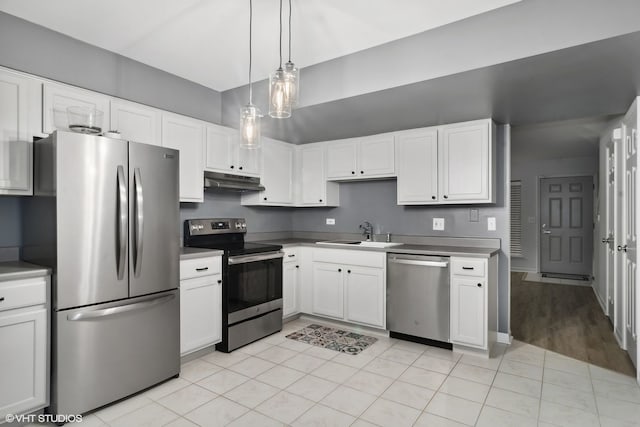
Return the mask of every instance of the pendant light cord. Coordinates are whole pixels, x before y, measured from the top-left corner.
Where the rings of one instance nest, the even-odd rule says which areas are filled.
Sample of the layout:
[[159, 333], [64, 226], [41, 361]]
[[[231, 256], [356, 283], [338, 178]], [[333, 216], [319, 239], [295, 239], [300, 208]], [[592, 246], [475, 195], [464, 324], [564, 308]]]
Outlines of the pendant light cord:
[[289, 26], [288, 37], [288, 62], [291, 63], [291, 22], [292, 16], [291, 18], [292, 12], [292, 0], [289, 0], [289, 17], [288, 22]]
[[249, 104], [252, 104], [252, 0], [249, 0], [250, 9], [250, 13], [249, 15], [250, 19], [249, 26]]
[[280, 60], [279, 65], [279, 69], [282, 69], [282, 0], [280, 0], [279, 17], [279, 56]]

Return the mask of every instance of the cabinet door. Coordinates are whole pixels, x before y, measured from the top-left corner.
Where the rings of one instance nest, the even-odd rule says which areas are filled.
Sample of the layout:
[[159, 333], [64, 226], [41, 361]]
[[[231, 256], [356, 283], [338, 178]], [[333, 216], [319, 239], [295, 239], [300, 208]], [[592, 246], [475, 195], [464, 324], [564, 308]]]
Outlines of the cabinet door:
[[402, 135], [398, 137], [396, 148], [397, 172], [397, 204], [402, 205], [438, 203], [438, 145], [437, 130], [433, 129]]
[[348, 266], [345, 278], [346, 294], [346, 307], [345, 320], [361, 323], [382, 328], [385, 328], [385, 284], [384, 269]]
[[333, 142], [327, 145], [327, 179], [339, 179], [356, 177], [357, 171], [357, 162], [358, 140], [344, 140]]
[[238, 166], [236, 161], [235, 150], [231, 130], [223, 127], [210, 125], [206, 127], [206, 154], [205, 169], [214, 171], [227, 173], [232, 171], [235, 173]]
[[180, 202], [202, 202], [204, 197], [204, 180], [203, 151], [204, 127], [199, 121], [182, 116], [165, 113], [162, 118], [162, 146], [179, 150], [180, 154], [179, 165], [180, 163]]
[[446, 126], [442, 129], [440, 145], [440, 165], [439, 174], [440, 194], [443, 201], [490, 202], [490, 160], [491, 156], [490, 137], [490, 125], [488, 121], [480, 124], [466, 125], [456, 125]]
[[113, 99], [111, 102], [110, 116], [111, 124], [108, 130], [114, 130], [119, 132], [125, 140], [160, 146], [161, 144], [161, 111], [143, 105], [121, 100]]
[[45, 82], [43, 90], [43, 133], [52, 133], [55, 129], [68, 130], [69, 124], [67, 114], [67, 107], [74, 106], [78, 106], [94, 108], [103, 112], [102, 129], [104, 132], [110, 123], [110, 98], [104, 95], [98, 93], [53, 83]]
[[312, 302], [312, 310], [314, 314], [343, 319], [344, 315], [344, 310], [343, 301], [344, 295], [343, 278], [344, 274], [342, 266], [335, 264], [314, 262], [312, 280], [313, 285]]
[[298, 295], [299, 271], [299, 265], [295, 262], [283, 263], [283, 317], [288, 317], [288, 316], [299, 312]]
[[302, 148], [300, 152], [300, 182], [301, 204], [309, 206], [316, 205], [323, 205], [326, 201], [326, 194], [325, 163], [325, 152], [324, 147], [318, 146], [308, 148]]
[[41, 104], [39, 94], [39, 82], [10, 72], [0, 71], [0, 194], [28, 195], [32, 194], [32, 135], [39, 133], [39, 117], [41, 117]]
[[180, 338], [180, 353], [184, 355], [202, 348], [212, 345], [221, 341], [221, 323], [222, 317], [221, 294], [221, 274], [180, 281], [180, 327], [181, 331]]
[[246, 176], [259, 176], [260, 174], [261, 149], [247, 149], [240, 146], [239, 142], [235, 142], [234, 145], [236, 150], [236, 154], [238, 169], [235, 173]]
[[359, 147], [358, 157], [359, 159], [357, 174], [364, 177], [393, 176], [395, 172], [395, 148], [393, 135], [381, 135], [362, 138]]
[[12, 314], [8, 312], [0, 313], [0, 341], [2, 348], [0, 352], [0, 376], [3, 386], [0, 392], [0, 419], [4, 420], [7, 414], [14, 414], [27, 413], [47, 405], [48, 385], [47, 369], [48, 349], [47, 309], [36, 309]]
[[293, 204], [293, 172], [294, 150], [292, 145], [288, 144], [265, 140], [262, 147], [263, 161], [263, 184], [266, 189], [262, 194], [264, 204], [288, 205]]
[[486, 308], [486, 282], [484, 278], [475, 280], [471, 279], [452, 276], [451, 285], [451, 317], [450, 321], [451, 331], [450, 338], [452, 342], [482, 348], [486, 347], [487, 324], [485, 306]]

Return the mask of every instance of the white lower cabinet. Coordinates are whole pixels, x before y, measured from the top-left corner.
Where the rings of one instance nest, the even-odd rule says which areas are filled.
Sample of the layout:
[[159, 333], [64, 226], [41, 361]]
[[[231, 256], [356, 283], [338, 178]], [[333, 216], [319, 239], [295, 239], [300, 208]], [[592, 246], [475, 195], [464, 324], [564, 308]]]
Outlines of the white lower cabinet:
[[221, 256], [185, 260], [181, 261], [180, 302], [180, 351], [182, 356], [217, 343], [221, 341], [222, 328], [221, 324], [222, 316], [222, 289]]
[[49, 287], [49, 276], [28, 279], [0, 282], [0, 364], [0, 377], [4, 386], [0, 387], [0, 420], [4, 420], [7, 414], [26, 414], [45, 407], [49, 404], [49, 374], [48, 370], [49, 340], [49, 311], [47, 299], [47, 291]]
[[300, 251], [296, 248], [284, 248], [283, 269], [283, 317], [285, 318], [300, 312], [300, 271]]
[[488, 352], [496, 339], [497, 331], [497, 256], [493, 255], [490, 259], [451, 257], [450, 296], [450, 339], [453, 344]]
[[360, 251], [321, 249], [316, 249], [313, 254], [312, 273], [312, 314], [329, 317], [340, 320], [384, 329], [386, 325], [386, 254]]

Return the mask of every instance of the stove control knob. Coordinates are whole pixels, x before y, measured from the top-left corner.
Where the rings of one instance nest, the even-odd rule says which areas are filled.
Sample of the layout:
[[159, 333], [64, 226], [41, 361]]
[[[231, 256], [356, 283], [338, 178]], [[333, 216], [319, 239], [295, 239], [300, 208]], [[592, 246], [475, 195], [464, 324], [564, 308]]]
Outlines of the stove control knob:
[[242, 228], [242, 227], [241, 223], [237, 222], [236, 221], [235, 228], [237, 230]]
[[248, 228], [247, 227], [246, 223], [242, 223], [242, 228], [244, 229]]

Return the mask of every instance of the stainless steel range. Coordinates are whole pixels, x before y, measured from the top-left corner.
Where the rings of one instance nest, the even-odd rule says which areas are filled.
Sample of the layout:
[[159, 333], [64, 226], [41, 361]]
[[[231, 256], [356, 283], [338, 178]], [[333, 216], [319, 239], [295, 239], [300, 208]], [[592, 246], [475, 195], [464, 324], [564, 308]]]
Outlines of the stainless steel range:
[[283, 257], [282, 246], [278, 245], [252, 243], [243, 241], [248, 227], [244, 218], [215, 218], [211, 219], [193, 219], [184, 221], [184, 246], [224, 250], [222, 300], [223, 313], [222, 324], [222, 342], [216, 345], [216, 349], [227, 353], [282, 329], [282, 261]]

